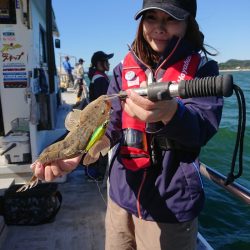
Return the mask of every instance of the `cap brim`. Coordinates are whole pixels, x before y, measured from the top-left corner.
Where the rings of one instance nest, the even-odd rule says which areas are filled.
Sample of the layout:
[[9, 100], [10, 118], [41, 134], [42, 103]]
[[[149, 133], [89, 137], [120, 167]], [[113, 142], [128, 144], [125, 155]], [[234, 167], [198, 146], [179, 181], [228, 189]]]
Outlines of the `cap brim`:
[[110, 53], [112, 54], [107, 54], [106, 57], [107, 59], [111, 59], [114, 55], [114, 53]]
[[136, 20], [137, 20], [143, 15], [145, 11], [152, 10], [160, 10], [168, 14], [177, 20], [181, 21], [186, 19], [189, 15], [190, 14], [186, 11], [182, 9], [177, 8], [173, 6], [169, 6], [168, 9], [164, 9], [159, 7], [151, 7], [145, 8], [137, 12], [134, 18]]

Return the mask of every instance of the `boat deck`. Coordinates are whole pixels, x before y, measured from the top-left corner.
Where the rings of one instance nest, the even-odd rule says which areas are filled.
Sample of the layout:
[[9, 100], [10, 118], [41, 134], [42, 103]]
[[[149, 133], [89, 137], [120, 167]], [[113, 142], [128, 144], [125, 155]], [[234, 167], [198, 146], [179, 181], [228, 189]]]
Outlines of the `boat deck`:
[[[102, 184], [93, 182], [87, 182], [83, 168], [79, 166], [75, 171], [68, 175], [65, 183], [59, 183], [58, 186], [63, 198], [61, 207], [54, 222], [42, 225], [34, 226], [5, 226], [4, 239], [0, 245], [0, 250], [23, 250], [27, 249], [38, 250], [78, 250], [82, 249], [87, 250], [104, 250], [105, 232], [104, 224], [106, 207], [106, 186]], [[210, 250], [212, 249], [201, 235], [197, 239], [197, 250]]]
[[68, 175], [65, 183], [59, 183], [58, 186], [63, 198], [61, 207], [54, 222], [42, 225], [34, 226], [6, 226], [5, 238], [0, 247], [1, 250], [22, 250], [26, 249], [39, 250], [78, 250], [82, 249], [87, 250], [99, 250], [104, 249], [104, 235], [105, 237], [104, 222], [106, 205], [103, 199], [104, 197], [106, 200], [106, 187], [99, 183], [89, 182], [87, 181], [82, 167], [79, 166], [75, 171]]

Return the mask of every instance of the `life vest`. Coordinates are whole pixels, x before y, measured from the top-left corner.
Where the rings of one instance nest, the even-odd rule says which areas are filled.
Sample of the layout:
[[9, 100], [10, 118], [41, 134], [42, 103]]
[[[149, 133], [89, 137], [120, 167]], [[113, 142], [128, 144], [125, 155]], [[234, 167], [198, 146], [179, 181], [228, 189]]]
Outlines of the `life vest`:
[[95, 89], [94, 84], [95, 80], [99, 79], [100, 78], [105, 78], [108, 83], [110, 81], [108, 77], [105, 73], [106, 72], [103, 72], [96, 70], [93, 75], [91, 79], [91, 81], [89, 85], [89, 100], [90, 102], [96, 99], [99, 95], [97, 96], [96, 92], [95, 94]]
[[102, 77], [104, 77], [108, 82], [109, 80], [108, 76], [103, 72], [97, 71], [94, 73], [92, 80], [90, 81], [93, 82], [99, 78]]
[[[189, 80], [194, 78], [200, 61], [200, 54], [194, 54], [187, 57], [183, 60], [182, 59], [165, 70], [161, 68], [157, 69], [154, 76], [151, 70], [147, 69], [144, 65], [140, 66], [130, 51], [126, 56], [123, 62], [122, 77], [122, 90], [125, 90], [140, 87], [142, 82], [146, 82], [148, 85], [153, 83], [153, 76], [156, 82], [172, 81], [179, 82], [182, 80]], [[125, 167], [133, 171], [149, 167], [151, 165], [149, 145], [146, 130], [146, 123], [137, 119], [133, 118], [124, 111], [122, 113], [122, 119], [123, 139], [120, 150], [121, 159]], [[141, 68], [145, 67], [145, 69]]]

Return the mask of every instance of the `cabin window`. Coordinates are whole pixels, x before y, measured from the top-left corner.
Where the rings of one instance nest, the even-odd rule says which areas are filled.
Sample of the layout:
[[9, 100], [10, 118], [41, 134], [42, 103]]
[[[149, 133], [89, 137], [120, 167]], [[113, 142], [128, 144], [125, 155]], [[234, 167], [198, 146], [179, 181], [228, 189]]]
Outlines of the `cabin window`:
[[40, 35], [39, 42], [39, 49], [40, 63], [42, 64], [47, 63], [47, 55], [46, 50], [47, 52], [46, 45], [46, 33], [42, 26], [40, 24], [40, 33], [39, 37]]
[[16, 11], [15, 0], [1, 0], [0, 3], [0, 24], [16, 24]]

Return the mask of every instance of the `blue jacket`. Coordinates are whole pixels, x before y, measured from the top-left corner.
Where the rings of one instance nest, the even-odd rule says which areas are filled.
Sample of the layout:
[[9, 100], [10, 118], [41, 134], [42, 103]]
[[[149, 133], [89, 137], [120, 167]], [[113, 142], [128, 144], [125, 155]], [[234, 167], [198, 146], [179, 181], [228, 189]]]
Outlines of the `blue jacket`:
[[71, 65], [68, 61], [64, 61], [63, 64], [64, 69], [67, 74], [71, 74], [72, 72], [73, 67]]
[[[113, 146], [118, 143], [118, 147], [111, 162], [110, 171], [110, 198], [120, 206], [129, 212], [137, 216], [141, 215], [142, 219], [160, 222], [183, 222], [193, 219], [198, 216], [204, 205], [204, 193], [202, 181], [199, 171], [199, 149], [206, 144], [211, 137], [217, 132], [222, 113], [223, 102], [223, 98], [213, 97], [208, 97], [204, 98], [191, 98], [178, 101], [178, 109], [172, 120], [166, 125], [161, 124], [161, 128], [156, 130], [155, 134], [161, 135], [182, 144], [185, 148], [199, 148], [196, 152], [190, 152], [183, 150], [174, 150], [162, 151], [162, 161], [159, 167], [153, 166], [146, 169], [134, 172], [126, 169], [122, 164], [119, 152], [119, 144], [122, 135], [121, 130], [121, 105], [119, 99], [114, 99], [112, 105], [113, 111], [111, 117], [111, 121], [106, 133], [110, 139]], [[184, 58], [194, 52], [191, 46], [183, 39], [181, 43], [170, 58], [163, 64], [165, 68]], [[217, 62], [203, 58], [206, 62], [201, 66], [195, 76], [200, 77], [219, 75]], [[114, 76], [109, 86], [108, 94], [118, 93], [121, 89], [122, 79], [122, 62], [114, 68]], [[175, 44], [171, 44], [169, 50], [171, 51]], [[138, 64], [145, 68], [139, 60]]]

